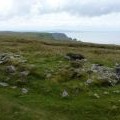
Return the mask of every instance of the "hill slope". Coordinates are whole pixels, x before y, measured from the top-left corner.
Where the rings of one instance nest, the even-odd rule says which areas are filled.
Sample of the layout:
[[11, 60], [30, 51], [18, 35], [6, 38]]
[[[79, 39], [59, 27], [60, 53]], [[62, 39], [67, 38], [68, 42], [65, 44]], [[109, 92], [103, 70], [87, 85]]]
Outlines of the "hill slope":
[[[102, 65], [106, 68], [114, 68], [116, 63], [120, 63], [120, 46], [110, 46], [90, 44], [86, 44], [78, 42], [70, 41], [63, 42], [61, 41], [55, 41], [51, 35], [46, 33], [41, 34], [37, 33], [37, 37], [29, 36], [24, 33], [13, 33], [8, 34], [0, 33], [0, 74], [0, 120], [64, 120], [120, 120], [120, 87], [119, 82], [116, 86], [104, 85], [100, 82], [96, 81], [96, 77], [98, 74], [94, 73], [92, 76], [85, 72], [81, 71], [83, 64], [80, 64], [75, 61], [71, 61], [64, 58], [69, 53], [80, 54], [84, 56], [86, 60], [84, 69], [89, 67], [93, 64], [97, 64]], [[95, 79], [94, 83], [90, 85], [85, 84], [88, 79]], [[75, 70], [79, 70], [77, 73], [77, 75]], [[73, 76], [73, 71], [75, 73]]]

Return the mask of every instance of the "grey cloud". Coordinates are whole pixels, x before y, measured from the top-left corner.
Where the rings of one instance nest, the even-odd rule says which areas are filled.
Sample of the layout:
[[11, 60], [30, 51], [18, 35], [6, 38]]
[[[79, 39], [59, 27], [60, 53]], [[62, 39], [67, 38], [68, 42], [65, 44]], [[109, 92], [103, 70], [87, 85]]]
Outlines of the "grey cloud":
[[98, 16], [108, 14], [115, 12], [120, 12], [120, 1], [116, 0], [111, 0], [107, 1], [103, 0], [96, 1], [98, 0], [84, 0], [84, 2], [81, 0], [65, 0], [68, 1], [64, 3], [66, 4], [61, 4], [56, 8], [53, 7], [53, 8], [48, 5], [47, 3], [43, 3], [43, 5], [42, 3], [43, 7], [40, 7], [39, 10], [40, 13], [45, 14], [60, 12], [66, 12], [74, 15], [75, 14], [83, 16]]
[[119, 1], [115, 1], [115, 0], [113, 1], [103, 2], [97, 1], [99, 2], [88, 2], [87, 4], [87, 2], [84, 4], [80, 4], [80, 2], [76, 3], [75, 3], [71, 6], [66, 7], [65, 10], [66, 11], [68, 11], [73, 14], [76, 14], [84, 16], [98, 16], [108, 14], [115, 12], [120, 12], [120, 3]]
[[94, 0], [57, 0], [58, 2], [58, 4], [56, 5], [51, 5], [54, 4], [53, 0], [19, 0], [21, 1], [14, 0], [13, 5], [13, 6], [9, 12], [8, 10], [8, 13], [4, 15], [0, 13], [0, 19], [8, 19], [15, 16], [28, 16], [32, 14], [34, 16], [35, 14], [39, 15], [43, 14], [58, 13], [65, 12], [74, 15], [94, 17], [95, 16], [99, 16], [109, 14], [115, 12], [120, 12], [120, 1], [118, 0], [98, 0], [100, 1]]

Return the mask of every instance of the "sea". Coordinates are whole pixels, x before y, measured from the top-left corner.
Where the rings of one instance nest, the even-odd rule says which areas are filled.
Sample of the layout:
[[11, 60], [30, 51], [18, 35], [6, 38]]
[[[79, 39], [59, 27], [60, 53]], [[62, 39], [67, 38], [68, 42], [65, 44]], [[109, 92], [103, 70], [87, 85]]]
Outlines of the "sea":
[[86, 42], [94, 43], [103, 44], [111, 44], [120, 45], [120, 31], [82, 31], [80, 32], [64, 32], [67, 36], [73, 38], [71, 39], [75, 39], [79, 41]]

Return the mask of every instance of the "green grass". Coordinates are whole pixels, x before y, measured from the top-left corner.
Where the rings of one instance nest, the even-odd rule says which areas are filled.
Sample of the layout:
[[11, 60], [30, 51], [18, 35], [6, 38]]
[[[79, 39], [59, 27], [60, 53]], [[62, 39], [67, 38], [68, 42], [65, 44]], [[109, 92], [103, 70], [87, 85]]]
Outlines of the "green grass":
[[[60, 68], [70, 64], [64, 59], [64, 55], [69, 52], [80, 53], [84, 55], [88, 59], [90, 63], [101, 63], [107, 66], [114, 66], [116, 62], [120, 62], [120, 46], [114, 46], [110, 45], [110, 46], [90, 44], [86, 44], [78, 42], [69, 42], [55, 41], [49, 36], [43, 35], [42, 37], [26, 36], [27, 35], [21, 37], [15, 34], [10, 36], [1, 34], [0, 38], [0, 52], [3, 53], [7, 52], [8, 53], [12, 52], [13, 53], [20, 54], [27, 59], [27, 65], [25, 66], [28, 70], [30, 64], [34, 65], [34, 69], [31, 69], [31, 73], [28, 78], [28, 83], [24, 87], [29, 89], [28, 94], [22, 94], [20, 87], [13, 89], [10, 86], [6, 88], [0, 87], [0, 120], [120, 120], [120, 94], [114, 93], [112, 92], [116, 90], [120, 90], [120, 85], [113, 87], [108, 87], [96, 86], [94, 85], [89, 87], [84, 85], [84, 79], [86, 79], [86, 75], [82, 78], [78, 79], [70, 80], [65, 81], [63, 76], [63, 81], [59, 82], [54, 81], [46, 79], [44, 75], [46, 71], [51, 71], [56, 72]], [[66, 98], [62, 98], [61, 95], [65, 88], [68, 92], [70, 97]], [[0, 79], [1, 81], [6, 78], [6, 74], [5, 74], [0, 71]], [[98, 99], [94, 97], [94, 93], [96, 93], [101, 97]], [[110, 93], [107, 95], [102, 94], [106, 91]], [[19, 69], [22, 65], [18, 65]], [[12, 77], [13, 82], [15, 77]]]

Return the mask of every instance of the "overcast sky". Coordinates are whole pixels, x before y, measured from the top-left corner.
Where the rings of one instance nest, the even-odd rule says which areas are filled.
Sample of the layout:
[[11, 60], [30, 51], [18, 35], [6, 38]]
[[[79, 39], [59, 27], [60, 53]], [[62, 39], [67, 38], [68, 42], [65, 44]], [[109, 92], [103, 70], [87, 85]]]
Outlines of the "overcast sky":
[[119, 31], [120, 29], [120, 0], [0, 0], [0, 30], [12, 30], [37, 31], [50, 31], [59, 30], [64, 31], [68, 30], [73, 31], [94, 31], [98, 30], [103, 31], [107, 30], [112, 31]]

